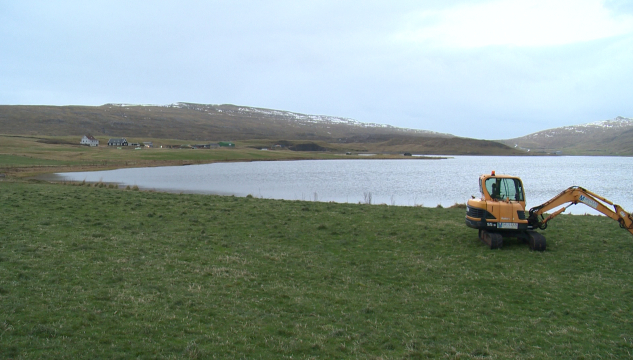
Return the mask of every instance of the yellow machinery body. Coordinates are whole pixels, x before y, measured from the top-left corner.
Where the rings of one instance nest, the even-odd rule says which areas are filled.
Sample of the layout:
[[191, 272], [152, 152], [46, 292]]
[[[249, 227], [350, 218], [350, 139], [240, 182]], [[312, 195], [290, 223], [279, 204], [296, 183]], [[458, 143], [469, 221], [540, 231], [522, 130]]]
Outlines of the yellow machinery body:
[[522, 182], [520, 178], [506, 175], [495, 175], [493, 171], [493, 174], [480, 176], [479, 183], [482, 196], [480, 199], [473, 198], [468, 200], [467, 205], [467, 223], [471, 223], [472, 227], [479, 229], [500, 230], [527, 230], [528, 226], [528, 222], [525, 213], [525, 195]]
[[545, 238], [533, 231], [533, 227], [529, 224], [525, 209], [526, 199], [522, 181], [518, 177], [506, 175], [496, 175], [493, 171], [491, 174], [481, 175], [479, 179], [481, 198], [470, 198], [467, 203], [466, 224], [471, 227], [479, 230], [479, 236], [482, 241], [492, 248], [500, 248], [503, 243], [503, 237], [513, 237], [522, 239], [530, 244], [530, 248], [534, 250], [545, 250]]
[[[633, 234], [633, 216], [617, 205], [605, 198], [578, 186], [573, 186], [568, 188], [541, 205], [533, 207], [526, 213], [526, 199], [522, 181], [518, 177], [506, 175], [496, 175], [494, 171], [490, 174], [480, 176], [479, 181], [480, 192], [482, 196], [478, 199], [474, 197], [467, 202], [466, 223], [469, 227], [478, 229], [480, 239], [492, 248], [498, 248], [502, 246], [504, 237], [513, 237], [521, 239], [529, 243], [531, 249], [542, 251], [546, 248], [545, 238], [534, 230], [538, 228], [544, 230], [547, 226], [549, 221], [566, 210], [569, 206], [582, 203], [617, 221], [621, 227]], [[546, 212], [565, 204], [568, 205], [555, 211], [546, 218], [544, 216]]]

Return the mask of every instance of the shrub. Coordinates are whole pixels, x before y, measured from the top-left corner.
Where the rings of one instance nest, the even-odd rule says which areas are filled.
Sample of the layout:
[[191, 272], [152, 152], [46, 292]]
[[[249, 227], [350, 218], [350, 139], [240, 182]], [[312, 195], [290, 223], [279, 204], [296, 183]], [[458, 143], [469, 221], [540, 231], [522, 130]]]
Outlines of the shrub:
[[466, 209], [466, 207], [467, 207], [465, 203], [455, 203], [455, 204], [449, 207], [449, 208], [454, 209]]

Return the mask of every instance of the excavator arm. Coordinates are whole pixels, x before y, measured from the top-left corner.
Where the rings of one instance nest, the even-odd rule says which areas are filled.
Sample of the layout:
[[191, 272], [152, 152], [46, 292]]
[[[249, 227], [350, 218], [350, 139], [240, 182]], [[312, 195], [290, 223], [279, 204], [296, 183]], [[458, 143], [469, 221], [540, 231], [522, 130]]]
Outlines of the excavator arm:
[[[582, 203], [617, 221], [622, 228], [626, 229], [633, 235], [633, 216], [622, 209], [620, 206], [613, 203], [605, 198], [591, 192], [581, 187], [573, 186], [565, 190], [546, 202], [529, 210], [528, 224], [536, 228], [545, 229], [549, 221], [563, 212], [570, 206], [578, 203]], [[568, 203], [568, 205], [554, 212], [545, 219], [544, 214], [550, 210]]]

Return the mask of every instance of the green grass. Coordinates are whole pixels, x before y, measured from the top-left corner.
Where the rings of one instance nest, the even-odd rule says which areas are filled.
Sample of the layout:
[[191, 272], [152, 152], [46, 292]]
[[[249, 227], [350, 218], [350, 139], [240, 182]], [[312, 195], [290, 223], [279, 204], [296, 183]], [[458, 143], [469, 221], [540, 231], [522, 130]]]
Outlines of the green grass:
[[547, 252], [529, 252], [527, 245], [509, 240], [501, 250], [491, 251], [478, 240], [476, 232], [464, 226], [464, 209], [375, 206], [131, 191], [106, 187], [59, 185], [0, 181], [0, 358], [34, 359], [45, 358], [328, 358], [395, 359], [442, 358], [458, 359], [628, 358], [633, 351], [633, 299], [632, 272], [633, 238], [613, 221], [604, 217], [560, 215], [543, 234], [549, 239]]
[[190, 149], [154, 149], [139, 151], [138, 158], [146, 160], [173, 160], [210, 161], [244, 161], [296, 159], [316, 159], [341, 158], [341, 155], [332, 154], [318, 153], [296, 152], [287, 150], [265, 151], [247, 148], [240, 148], [238, 149], [198, 149], [194, 150]]
[[56, 172], [52, 167], [65, 167], [59, 171], [69, 171], [68, 167], [73, 167], [75, 171], [117, 168], [134, 166], [139, 167], [188, 164], [195, 163], [206, 163], [222, 161], [292, 160], [297, 159], [323, 159], [340, 158], [344, 155], [334, 153], [302, 152], [285, 150], [263, 151], [240, 145], [233, 149], [177, 149], [157, 148], [137, 150], [130, 147], [117, 148], [108, 146], [90, 147], [79, 145], [80, 137], [41, 137], [0, 135], [0, 173], [8, 172], [17, 176], [25, 177], [44, 172]]
[[0, 154], [0, 164], [2, 164], [2, 167], [10, 167], [14, 166], [18, 167], [27, 166], [54, 166], [69, 165], [78, 164], [77, 162], [57, 160], [53, 160], [37, 158], [30, 156], [18, 155]]

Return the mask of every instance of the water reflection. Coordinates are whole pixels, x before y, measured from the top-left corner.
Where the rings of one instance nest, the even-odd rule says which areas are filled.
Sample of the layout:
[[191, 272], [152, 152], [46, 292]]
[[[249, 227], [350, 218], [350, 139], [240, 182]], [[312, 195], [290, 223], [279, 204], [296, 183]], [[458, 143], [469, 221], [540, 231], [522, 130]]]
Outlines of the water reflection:
[[[373, 204], [434, 207], [439, 204], [445, 207], [464, 202], [472, 196], [479, 196], [478, 175], [495, 170], [497, 174], [508, 174], [521, 177], [524, 183], [528, 207], [539, 205], [568, 187], [574, 185], [582, 186], [619, 204], [629, 211], [633, 211], [633, 194], [631, 190], [633, 170], [633, 158], [619, 157], [515, 157], [459, 156], [443, 160], [405, 159], [401, 160], [325, 160], [225, 163], [171, 167], [142, 168], [92, 172], [64, 173], [58, 175], [68, 181], [112, 182], [154, 190], [244, 196], [251, 194], [256, 197], [295, 200], [328, 201], [351, 203], [367, 203], [369, 193]], [[594, 210], [582, 205], [571, 206], [567, 212], [578, 214], [588, 213], [595, 214]]]

